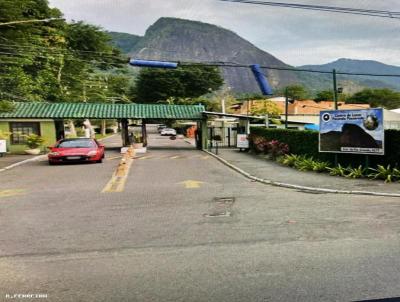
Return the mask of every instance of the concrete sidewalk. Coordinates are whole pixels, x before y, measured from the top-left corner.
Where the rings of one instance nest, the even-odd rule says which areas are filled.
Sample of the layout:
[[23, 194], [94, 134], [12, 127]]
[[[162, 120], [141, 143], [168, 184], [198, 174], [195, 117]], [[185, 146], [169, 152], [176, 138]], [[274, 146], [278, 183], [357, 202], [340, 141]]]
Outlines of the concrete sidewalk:
[[244, 152], [241, 152], [237, 149], [220, 149], [217, 155], [229, 163], [248, 173], [253, 176], [266, 180], [299, 186], [310, 187], [320, 189], [325, 189], [345, 191], [362, 191], [393, 194], [400, 194], [400, 183], [385, 183], [379, 180], [353, 179], [335, 176], [331, 176], [327, 173], [305, 172], [299, 171], [293, 168], [287, 167], [271, 160], [268, 160], [256, 155]]

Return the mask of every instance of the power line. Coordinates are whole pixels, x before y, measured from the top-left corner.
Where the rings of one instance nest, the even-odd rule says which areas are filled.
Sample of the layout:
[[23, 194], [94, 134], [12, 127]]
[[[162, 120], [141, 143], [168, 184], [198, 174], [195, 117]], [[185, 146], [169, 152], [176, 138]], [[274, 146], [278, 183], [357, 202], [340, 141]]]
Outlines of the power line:
[[[198, 66], [221, 67], [244, 68], [250, 68], [251, 65], [240, 64], [229, 62], [200, 62], [178, 61], [179, 65], [184, 66]], [[308, 69], [302, 69], [286, 67], [270, 66], [259, 66], [262, 68], [271, 70], [275, 70], [297, 72], [303, 72], [323, 74], [332, 74], [332, 71], [328, 71]], [[400, 74], [378, 74], [370, 73], [348, 72], [343, 72], [337, 71], [336, 73], [339, 75], [365, 76], [380, 77], [400, 77]], [[13, 56], [30, 57], [25, 53], [20, 51], [15, 53], [0, 52], [1, 54]], [[39, 57], [43, 58], [47, 58], [49, 57], [39, 55], [38, 56], [36, 52], [28, 51], [29, 54]], [[89, 63], [93, 63], [93, 61], [84, 60], [77, 58], [80, 61]], [[110, 64], [110, 62], [101, 61], [95, 60], [99, 63]], [[75, 58], [70, 55], [66, 58], [69, 60], [75, 59]]]
[[228, 2], [248, 4], [269, 6], [276, 7], [291, 8], [307, 10], [321, 11], [350, 14], [357, 15], [369, 16], [387, 18], [396, 19], [400, 19], [400, 12], [395, 11], [363, 9], [357, 8], [341, 7], [333, 6], [311, 5], [290, 3], [280, 2], [262, 1], [252, 0], [220, 0], [218, 1]]
[[[250, 65], [239, 64], [235, 64], [229, 63], [230, 64], [225, 64], [221, 62], [203, 62], [205, 63], [199, 62], [179, 62], [180, 65], [192, 65], [213, 66], [224, 67], [249, 68], [252, 66]], [[332, 71], [328, 71], [308, 69], [300, 69], [287, 67], [267, 66], [260, 66], [260, 68], [275, 70], [285, 71], [300, 72], [316, 73], [323, 74], [332, 74]], [[336, 74], [341, 75], [367, 76], [386, 77], [400, 77], [400, 74], [377, 74], [369, 73], [347, 72], [343, 72], [337, 71]]]
[[[202, 62], [178, 61], [180, 66], [198, 66], [221, 67], [244, 68], [249, 68], [252, 66], [250, 65], [241, 64], [229, 62]], [[270, 66], [259, 66], [262, 68], [271, 70], [275, 70], [297, 72], [303, 72], [323, 74], [332, 74], [332, 71], [317, 70], [311, 69], [302, 69], [286, 67]], [[1, 52], [0, 50], [0, 55], [12, 56], [29, 57], [28, 53], [36, 57], [45, 58], [49, 58], [49, 56], [44, 56], [35, 52], [31, 50], [25, 50], [19, 49], [15, 52]], [[336, 73], [339, 75], [366, 76], [379, 77], [400, 77], [400, 74], [377, 74], [371, 73], [349, 72], [345, 72], [337, 71]], [[69, 60], [76, 59], [80, 61], [89, 63], [93, 63], [93, 61], [85, 60], [78, 58], [74, 58], [71, 54], [65, 53], [56, 52], [51, 54], [58, 55], [67, 55], [66, 59]], [[116, 64], [117, 60], [122, 60], [123, 58], [116, 56], [111, 56], [108, 59], [114, 58]], [[108, 62], [96, 60], [95, 61], [99, 63], [109, 64], [112, 62]], [[44, 47], [45, 52], [50, 53], [45, 49]], [[226, 0], [219, 0], [224, 1]]]

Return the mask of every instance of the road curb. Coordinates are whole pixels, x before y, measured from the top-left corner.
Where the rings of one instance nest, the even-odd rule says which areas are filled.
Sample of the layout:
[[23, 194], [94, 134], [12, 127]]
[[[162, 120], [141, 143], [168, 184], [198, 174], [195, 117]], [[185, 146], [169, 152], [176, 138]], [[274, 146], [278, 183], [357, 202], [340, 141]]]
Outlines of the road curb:
[[341, 194], [352, 195], [366, 195], [371, 196], [394, 197], [400, 197], [400, 192], [399, 194], [393, 193], [375, 192], [365, 191], [343, 190], [329, 189], [303, 186], [280, 182], [275, 181], [261, 178], [254, 176], [238, 167], [230, 163], [226, 160], [213, 153], [203, 149], [203, 153], [204, 152], [220, 161], [220, 162], [234, 170], [249, 179], [265, 184], [273, 186], [286, 188], [293, 189], [304, 192], [317, 193]]
[[0, 172], [3, 172], [11, 169], [24, 164], [31, 162], [37, 161], [46, 158], [47, 154], [42, 154], [44, 155], [39, 155], [32, 158], [27, 159], [10, 165], [4, 168], [0, 169]]

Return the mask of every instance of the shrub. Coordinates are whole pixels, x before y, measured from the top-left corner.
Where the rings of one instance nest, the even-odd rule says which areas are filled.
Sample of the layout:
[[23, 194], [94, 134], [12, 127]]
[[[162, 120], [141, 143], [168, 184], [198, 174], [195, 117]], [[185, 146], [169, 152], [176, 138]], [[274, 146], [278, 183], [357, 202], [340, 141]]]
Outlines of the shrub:
[[386, 182], [392, 182], [393, 178], [394, 180], [393, 173], [393, 168], [392, 170], [389, 164], [387, 167], [381, 166], [383, 165], [378, 165], [376, 169], [372, 168], [368, 168], [373, 172], [367, 176], [373, 179], [381, 179], [385, 181]]
[[276, 140], [271, 140], [273, 141], [267, 142], [266, 146], [266, 150], [270, 155], [272, 159], [276, 159], [279, 155], [280, 156], [288, 154], [289, 150], [288, 144], [282, 143]]
[[337, 167], [330, 167], [326, 169], [328, 170], [330, 175], [335, 176], [346, 176], [348, 173], [348, 169], [344, 167], [339, 164], [338, 165]]
[[252, 149], [258, 153], [263, 153], [267, 152], [267, 148], [268, 140], [262, 136], [252, 135], [248, 137], [251, 143]]
[[312, 171], [314, 166], [314, 161], [312, 157], [309, 158], [305, 157], [299, 157], [297, 161], [295, 162], [294, 167], [301, 171]]
[[282, 143], [287, 144], [289, 149], [292, 154], [311, 156], [315, 158], [319, 158], [318, 145], [318, 133], [314, 131], [303, 131], [288, 129], [270, 129], [258, 127], [252, 127], [251, 130], [252, 135], [264, 138], [268, 141], [276, 140]]
[[134, 134], [133, 132], [134, 142], [137, 143], [143, 143], [143, 139], [142, 134], [141, 132], [135, 132]]
[[313, 168], [312, 170], [316, 172], [326, 172], [330, 166], [330, 164], [329, 162], [319, 161], [314, 161], [313, 164]]
[[282, 158], [278, 161], [284, 165], [291, 167], [293, 167], [297, 161], [298, 161], [300, 157], [299, 155], [292, 154], [288, 154], [281, 157]]
[[[305, 131], [289, 129], [276, 129], [257, 127], [251, 127], [251, 136], [257, 136], [259, 139], [264, 138], [268, 141], [277, 140], [282, 143], [287, 144], [292, 154], [310, 156], [318, 160], [333, 163], [334, 161], [334, 154], [328, 153], [319, 153], [318, 147], [319, 133], [314, 131]], [[391, 130], [385, 130], [385, 156], [371, 155], [369, 157], [370, 165], [373, 167], [380, 165], [386, 166], [390, 164], [392, 167], [396, 166], [400, 166], [400, 130], [389, 129]], [[365, 156], [356, 154], [338, 154], [339, 162], [343, 165], [353, 164], [357, 166], [365, 162]]]
[[42, 145], [43, 144], [45, 140], [40, 136], [35, 134], [29, 134], [31, 135], [26, 135], [26, 145], [31, 149], [35, 149]]
[[77, 137], [83, 137], [85, 136], [85, 132], [82, 128], [78, 128], [77, 127], [76, 132]]
[[346, 177], [351, 178], [360, 178], [364, 177], [367, 170], [367, 168], [365, 168], [361, 165], [356, 168], [348, 167], [347, 169], [348, 175], [347, 173]]

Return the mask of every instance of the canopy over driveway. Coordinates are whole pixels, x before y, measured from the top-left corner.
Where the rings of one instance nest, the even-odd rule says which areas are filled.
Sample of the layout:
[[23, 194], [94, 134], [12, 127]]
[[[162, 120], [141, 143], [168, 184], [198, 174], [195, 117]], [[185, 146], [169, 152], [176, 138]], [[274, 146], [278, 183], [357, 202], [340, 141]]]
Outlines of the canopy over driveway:
[[48, 119], [80, 119], [84, 118], [95, 119], [163, 119], [196, 120], [202, 120], [205, 109], [203, 105], [176, 105], [154, 104], [119, 104], [97, 103], [67, 103], [17, 102], [13, 111], [0, 113], [0, 118], [15, 119], [23, 118]]
[[[55, 103], [33, 102], [16, 102], [12, 111], [6, 112], [0, 112], [0, 119], [14, 120], [23, 119], [54, 119], [56, 129], [63, 129], [63, 119], [116, 119], [120, 121], [121, 125], [121, 133], [124, 146], [129, 144], [128, 119], [142, 119], [142, 130], [144, 139], [146, 140], [145, 126], [146, 120], [188, 120], [197, 121], [200, 127], [203, 127], [204, 121], [206, 117], [202, 114], [205, 110], [204, 106], [200, 105], [177, 105], [155, 104], [121, 104], [99, 103]], [[199, 141], [198, 147], [201, 148], [202, 142]], [[57, 134], [60, 131], [56, 130]]]

